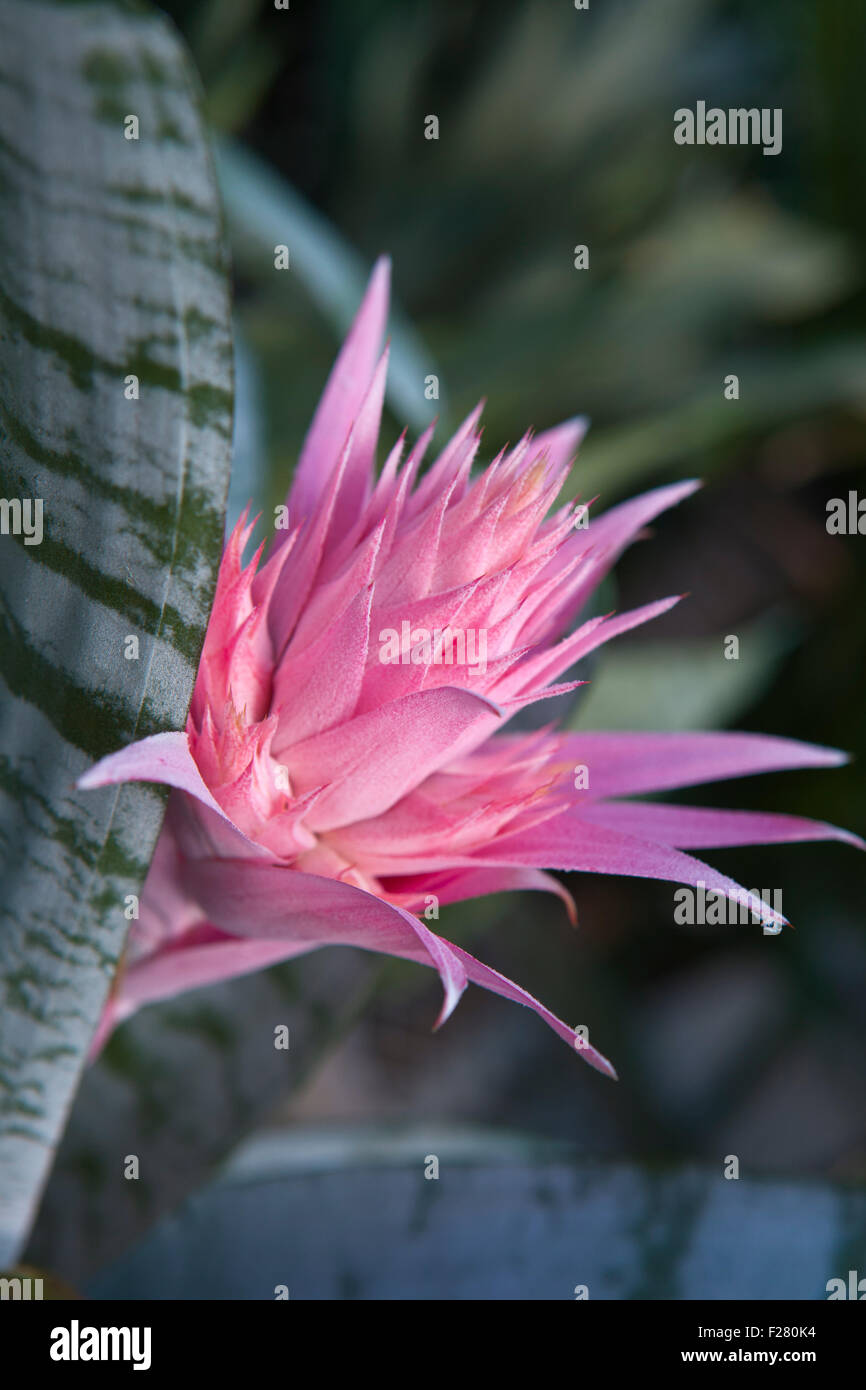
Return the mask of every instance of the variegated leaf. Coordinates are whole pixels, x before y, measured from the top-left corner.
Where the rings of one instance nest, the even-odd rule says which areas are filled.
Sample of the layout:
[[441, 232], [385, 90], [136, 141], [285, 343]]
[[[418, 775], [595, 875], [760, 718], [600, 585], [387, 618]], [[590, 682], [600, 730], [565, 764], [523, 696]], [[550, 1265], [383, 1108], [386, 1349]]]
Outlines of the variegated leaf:
[[[9, 503], [31, 501], [31, 535], [14, 534], [17, 508], [5, 507], [0, 545], [0, 849], [2, 856], [0, 912], [0, 1267], [13, 1261], [26, 1234], [117, 962], [161, 820], [162, 798], [145, 786], [77, 794], [74, 781], [92, 760], [139, 735], [183, 725], [215, 580], [230, 459], [231, 357], [227, 280], [216, 193], [192, 76], [177, 39], [166, 23], [139, 6], [35, 0], [0, 0], [0, 494]], [[42, 504], [42, 536], [36, 544], [37, 498]]]

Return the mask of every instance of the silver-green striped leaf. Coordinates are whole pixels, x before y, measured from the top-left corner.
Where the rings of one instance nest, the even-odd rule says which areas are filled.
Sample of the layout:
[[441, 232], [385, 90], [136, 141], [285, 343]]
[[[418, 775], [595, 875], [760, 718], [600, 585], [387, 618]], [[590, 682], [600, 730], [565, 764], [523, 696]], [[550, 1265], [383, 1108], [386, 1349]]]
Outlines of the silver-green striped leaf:
[[0, 496], [8, 501], [43, 501], [42, 539], [12, 533], [18, 519], [13, 505], [0, 518], [0, 667], [0, 1267], [12, 1263], [26, 1235], [124, 940], [161, 820], [162, 799], [145, 786], [77, 794], [74, 781], [93, 759], [147, 733], [183, 726], [215, 581], [230, 460], [232, 369], [227, 279], [216, 190], [202, 128], [196, 84], [173, 30], [140, 6], [34, 0], [0, 0]]
[[116, 1300], [353, 1300], [665, 1300], [826, 1300], [830, 1293], [845, 1297], [863, 1274], [866, 1251], [866, 1194], [855, 1186], [791, 1178], [771, 1180], [722, 1155], [713, 1166], [647, 1166], [586, 1160], [572, 1146], [481, 1128], [424, 1124], [407, 1128], [277, 1129], [258, 1133], [239, 1150], [225, 1171], [85, 1286], [89, 1298]]

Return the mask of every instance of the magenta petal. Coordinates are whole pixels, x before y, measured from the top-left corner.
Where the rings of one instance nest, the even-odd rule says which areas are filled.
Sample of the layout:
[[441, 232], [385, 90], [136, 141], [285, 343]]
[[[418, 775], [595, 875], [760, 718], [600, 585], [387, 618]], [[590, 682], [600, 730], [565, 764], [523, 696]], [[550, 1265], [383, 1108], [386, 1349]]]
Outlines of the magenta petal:
[[589, 789], [594, 799], [681, 787], [775, 770], [811, 767], [833, 767], [847, 762], [847, 755], [837, 750], [778, 737], [747, 733], [588, 732], [571, 734], [563, 741], [568, 756], [589, 769]]
[[461, 736], [472, 726], [502, 714], [494, 702], [467, 690], [446, 686], [409, 694], [360, 716], [337, 728], [299, 743], [285, 753], [294, 790], [301, 794], [329, 783], [307, 819], [310, 829], [324, 831], [381, 813], [447, 761]]
[[580, 807], [580, 819], [625, 833], [683, 849], [724, 847], [805, 841], [838, 840], [862, 849], [866, 848], [866, 843], [856, 835], [826, 823], [784, 814], [721, 810], [655, 803], [623, 801], [592, 803]]
[[187, 802], [183, 797], [170, 797], [168, 815], [188, 824], [189, 834], [201, 847], [199, 852], [222, 853], [236, 857], [273, 858], [271, 852], [249, 838], [223, 809], [206, 786], [190, 749], [187, 733], [167, 732], [146, 738], [102, 759], [81, 776], [77, 785], [85, 791], [126, 782], [141, 781], [167, 785], [196, 800]]
[[619, 504], [596, 517], [591, 517], [587, 535], [595, 551], [606, 556], [605, 569], [640, 532], [646, 526], [665, 510], [676, 505], [701, 487], [699, 480], [691, 479], [678, 483], [665, 485], [651, 490]]
[[[365, 509], [370, 499], [377, 444], [384, 401], [389, 350], [386, 346], [375, 371], [371, 383], [352, 427], [348, 456], [339, 494], [335, 503], [331, 531], [337, 543]], [[329, 550], [334, 546], [331, 540]]]
[[232, 823], [206, 785], [190, 750], [186, 733], [167, 732], [148, 737], [102, 759], [79, 778], [77, 785], [81, 790], [89, 790], [123, 782], [140, 781], [164, 784], [187, 792], [224, 819]]
[[[591, 517], [588, 530], [576, 532], [571, 544], [563, 546], [561, 553], [554, 557], [544, 578], [562, 578], [562, 597], [558, 599], [553, 592], [550, 604], [545, 606], [543, 629], [548, 635], [560, 631], [571, 622], [622, 552], [656, 516], [678, 503], [695, 491], [701, 485], [695, 479], [684, 482], [660, 487], [620, 504], [597, 517]], [[571, 566], [575, 557], [585, 554], [585, 560], [572, 571]]]
[[[329, 377], [304, 444], [288, 500], [290, 515], [301, 521], [313, 512], [347, 441], [356, 417], [370, 385], [378, 356], [387, 318], [390, 274], [390, 262], [385, 256], [376, 262], [365, 296]], [[287, 532], [276, 537], [279, 545]]]
[[468, 979], [495, 993], [531, 1008], [591, 1065], [610, 1077], [617, 1075], [609, 1062], [529, 993], [456, 946], [433, 934], [409, 913], [347, 883], [278, 867], [226, 861], [198, 862], [187, 869], [184, 879], [213, 923], [244, 936], [287, 940], [308, 950], [331, 944], [350, 945], [432, 965], [440, 972], [446, 995], [445, 1007], [436, 1026], [448, 1017]]
[[462, 962], [469, 980], [512, 1001], [530, 1008], [562, 1039], [595, 1069], [612, 1079], [617, 1079], [617, 1074], [610, 1061], [583, 1039], [577, 1030], [568, 1026], [530, 994], [504, 976], [479, 961], [457, 946], [451, 948]]
[[454, 435], [420, 481], [414, 494], [407, 502], [406, 512], [407, 520], [419, 515], [453, 485], [455, 468], [476, 436], [476, 428], [483, 409], [483, 400], [469, 414], [458, 428]]
[[[389, 896], [409, 900], [422, 906], [426, 895], [434, 894], [441, 903], [451, 903], [502, 892], [523, 891], [543, 891], [559, 897], [564, 904], [572, 923], [576, 923], [576, 909], [573, 897], [561, 882], [552, 875], [538, 869], [497, 867], [491, 868], [459, 869], [451, 873], [401, 877], [395, 876], [388, 882]], [[407, 900], [404, 905], [411, 906]]]
[[451, 945], [434, 934], [413, 915], [346, 882], [281, 867], [223, 860], [197, 861], [186, 866], [183, 882], [203, 908], [209, 921], [229, 932], [257, 940], [290, 942], [302, 951], [330, 944], [350, 945], [421, 961], [437, 968], [446, 994], [437, 1027], [451, 1014], [467, 984], [466, 975]]
[[667, 612], [680, 601], [680, 596], [672, 596], [614, 616], [604, 616], [591, 619], [554, 647], [545, 649], [522, 664], [515, 672], [515, 677], [521, 681], [518, 689], [523, 689], [528, 682], [538, 685], [553, 679], [579, 660], [611, 639]]
[[546, 455], [553, 468], [559, 468], [569, 463], [575, 456], [589, 426], [589, 419], [584, 416], [577, 416], [547, 431], [538, 434], [532, 441], [530, 453], [533, 458], [542, 453]]
[[151, 955], [144, 957], [125, 969], [119, 979], [117, 996], [108, 1003], [112, 1026], [128, 1017], [143, 1005], [260, 970], [308, 952], [311, 948], [307, 944], [288, 941], [247, 939], [220, 931], [203, 922], [198, 928]]
[[577, 810], [568, 810], [528, 830], [504, 836], [491, 847], [475, 856], [480, 863], [518, 864], [565, 870], [657, 879], [696, 886], [702, 882], [709, 891], [721, 893], [738, 902], [746, 902], [761, 920], [787, 926], [787, 920], [758, 897], [748, 893], [733, 880], [694, 858], [668, 846], [586, 821]]
[[272, 703], [280, 719], [272, 748], [276, 757], [282, 750], [352, 718], [361, 692], [368, 647], [372, 585], [356, 596], [339, 619], [324, 630], [319, 638], [295, 657], [291, 649], [274, 680]]

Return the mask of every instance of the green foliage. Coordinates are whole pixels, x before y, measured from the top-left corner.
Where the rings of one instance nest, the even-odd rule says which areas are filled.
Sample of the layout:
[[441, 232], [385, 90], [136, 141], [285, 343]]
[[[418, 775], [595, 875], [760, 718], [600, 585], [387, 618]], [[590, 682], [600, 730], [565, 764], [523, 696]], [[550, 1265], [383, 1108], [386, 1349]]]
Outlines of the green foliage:
[[[215, 582], [229, 465], [232, 393], [229, 305], [217, 200], [197, 106], [197, 90], [178, 41], [163, 21], [127, 7], [4, 0], [0, 4], [0, 489], [6, 497], [43, 502], [43, 535], [34, 545], [22, 534], [0, 536], [0, 612], [3, 684], [0, 723], [0, 836], [3, 894], [0, 927], [0, 1265], [13, 1262], [27, 1233], [129, 926], [125, 899], [139, 891], [161, 822], [163, 797], [141, 785], [85, 795], [74, 783], [93, 759], [143, 734], [183, 726]], [[139, 117], [138, 140], [124, 138], [128, 114]]]

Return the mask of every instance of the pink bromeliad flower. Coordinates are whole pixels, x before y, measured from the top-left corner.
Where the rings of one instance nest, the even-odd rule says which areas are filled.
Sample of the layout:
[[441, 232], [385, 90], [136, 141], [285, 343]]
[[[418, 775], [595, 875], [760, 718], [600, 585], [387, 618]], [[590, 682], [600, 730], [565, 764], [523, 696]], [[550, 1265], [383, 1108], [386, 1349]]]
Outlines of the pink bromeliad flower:
[[314, 417], [287, 501], [291, 529], [278, 530], [266, 564], [240, 562], [251, 529], [243, 517], [228, 539], [185, 731], [152, 736], [100, 761], [80, 782], [86, 789], [137, 779], [174, 787], [127, 951], [94, 1045], [141, 1004], [334, 944], [349, 944], [436, 967], [444, 986], [443, 1022], [470, 980], [532, 1009], [597, 1069], [614, 1076], [610, 1063], [527, 992], [430, 929], [423, 916], [429, 894], [444, 904], [503, 890], [541, 889], [572, 899], [547, 869], [640, 876], [694, 885], [752, 904], [761, 921], [783, 923], [780, 915], [685, 850], [757, 843], [855, 837], [822, 823], [781, 815], [701, 809], [630, 799], [641, 794], [768, 770], [836, 765], [846, 759], [835, 751], [774, 737], [732, 733], [508, 733], [508, 720], [525, 706], [575, 687], [556, 679], [603, 642], [668, 610], [678, 600], [668, 597], [624, 614], [573, 622], [625, 546], [660, 512], [693, 492], [695, 482], [663, 487], [614, 508], [585, 526], [586, 509], [573, 504], [551, 511], [585, 427], [577, 420], [518, 443], [473, 478], [480, 409], [470, 415], [419, 482], [418, 473], [433, 430], [427, 429], [403, 462], [404, 440], [397, 442], [377, 479], [374, 466], [389, 354], [380, 351], [388, 304], [388, 263], [380, 260]]

